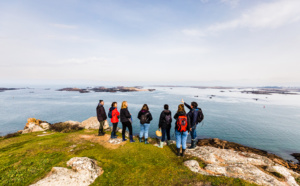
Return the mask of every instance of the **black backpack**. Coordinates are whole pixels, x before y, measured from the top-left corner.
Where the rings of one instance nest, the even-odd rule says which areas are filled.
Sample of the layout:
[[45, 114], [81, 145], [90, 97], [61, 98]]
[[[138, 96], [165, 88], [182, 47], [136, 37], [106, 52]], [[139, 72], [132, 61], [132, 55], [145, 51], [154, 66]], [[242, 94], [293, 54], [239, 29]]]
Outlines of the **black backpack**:
[[148, 123], [147, 122], [149, 113], [148, 112], [146, 113], [141, 115], [140, 122], [142, 124]]
[[201, 109], [199, 108], [198, 107], [199, 111], [198, 109], [197, 121], [196, 119], [197, 124], [203, 121], [204, 117], [204, 115]]
[[171, 122], [171, 114], [169, 114], [165, 116], [166, 125], [167, 123], [169, 125]]

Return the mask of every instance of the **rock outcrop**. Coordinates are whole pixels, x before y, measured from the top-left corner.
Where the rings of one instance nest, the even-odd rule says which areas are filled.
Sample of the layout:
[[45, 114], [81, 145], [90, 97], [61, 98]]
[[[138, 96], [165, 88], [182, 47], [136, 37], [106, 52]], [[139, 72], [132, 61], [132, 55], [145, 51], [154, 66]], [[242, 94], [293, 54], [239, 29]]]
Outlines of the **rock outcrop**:
[[44, 121], [39, 120], [34, 118], [28, 118], [27, 122], [24, 128], [21, 133], [23, 134], [27, 133], [43, 131], [48, 130], [50, 128], [50, 124]]
[[69, 169], [60, 167], [53, 167], [50, 173], [43, 179], [34, 184], [31, 185], [33, 186], [59, 186], [74, 185], [87, 186], [93, 183], [95, 179], [103, 173], [103, 170], [97, 165], [96, 161], [86, 157], [74, 157], [67, 162], [67, 165], [71, 167], [73, 169]]
[[240, 152], [228, 149], [221, 149], [213, 147], [206, 146], [198, 147], [194, 150], [187, 150], [186, 154], [197, 157], [204, 161], [206, 164], [205, 168], [201, 168], [196, 160], [190, 160], [184, 163], [185, 165], [189, 167], [191, 171], [199, 173], [204, 175], [223, 176], [243, 179], [260, 185], [279, 185], [277, 186], [286, 185], [296, 186], [298, 185], [294, 178], [300, 178], [300, 174], [297, 173], [291, 170], [264, 156], [261, 156], [253, 153], [247, 152]]
[[[90, 118], [82, 122], [80, 126], [85, 128], [86, 129], [99, 129], [100, 124], [97, 118], [98, 117], [90, 117]], [[109, 126], [108, 122], [106, 121], [104, 125], [104, 129], [107, 129]]]

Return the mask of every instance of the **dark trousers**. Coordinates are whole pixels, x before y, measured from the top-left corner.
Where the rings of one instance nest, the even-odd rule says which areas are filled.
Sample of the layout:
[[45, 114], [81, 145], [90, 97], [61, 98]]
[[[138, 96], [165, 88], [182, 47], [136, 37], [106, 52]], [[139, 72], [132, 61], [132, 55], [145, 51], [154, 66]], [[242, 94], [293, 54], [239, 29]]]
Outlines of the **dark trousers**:
[[113, 123], [113, 128], [112, 133], [113, 131], [116, 135], [116, 131], [117, 129], [118, 123]]
[[161, 141], [164, 142], [165, 140], [165, 135], [167, 135], [167, 140], [170, 140], [170, 129], [172, 128], [164, 128], [160, 129], [162, 130], [162, 136]]
[[122, 122], [122, 135], [125, 135], [126, 127], [129, 129], [129, 134], [132, 136], [133, 135], [132, 130], [132, 126], [131, 122], [127, 121], [128, 122]]
[[103, 132], [103, 127], [105, 123], [105, 121], [100, 121], [99, 123], [100, 123], [98, 135], [99, 134]]

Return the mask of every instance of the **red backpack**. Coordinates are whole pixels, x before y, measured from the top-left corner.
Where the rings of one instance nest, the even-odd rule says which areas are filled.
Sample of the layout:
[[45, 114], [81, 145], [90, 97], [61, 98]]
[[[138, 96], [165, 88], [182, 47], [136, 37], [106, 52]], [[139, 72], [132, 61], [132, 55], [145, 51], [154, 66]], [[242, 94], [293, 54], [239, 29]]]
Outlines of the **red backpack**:
[[188, 123], [187, 116], [179, 116], [177, 122], [177, 127], [179, 132], [186, 132], [187, 130]]

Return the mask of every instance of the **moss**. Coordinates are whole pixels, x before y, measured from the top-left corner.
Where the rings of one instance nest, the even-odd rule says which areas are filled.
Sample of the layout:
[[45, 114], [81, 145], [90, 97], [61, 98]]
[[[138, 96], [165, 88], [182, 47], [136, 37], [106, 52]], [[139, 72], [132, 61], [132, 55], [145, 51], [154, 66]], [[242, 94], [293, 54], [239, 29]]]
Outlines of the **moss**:
[[[192, 185], [200, 183], [204, 183], [212, 185], [254, 185], [243, 180], [223, 177], [206, 176], [194, 173], [184, 166], [183, 162], [188, 159], [196, 159], [202, 167], [206, 166], [202, 160], [192, 157], [179, 158], [174, 154], [175, 145], [166, 146], [162, 149], [156, 147], [151, 144], [147, 145], [138, 142], [134, 143], [127, 143], [115, 150], [107, 149], [97, 143], [83, 140], [73, 140], [80, 134], [91, 134], [91, 130], [82, 130], [71, 133], [56, 133], [46, 136], [38, 137], [38, 133], [25, 134], [18, 137], [6, 139], [0, 141], [0, 185], [29, 185], [41, 179], [48, 174], [52, 167], [57, 166], [62, 167], [66, 167], [66, 162], [73, 157], [89, 157], [98, 161], [99, 166], [103, 168], [104, 174], [97, 178], [92, 185]], [[70, 152], [71, 146], [76, 144], [76, 147]]]

